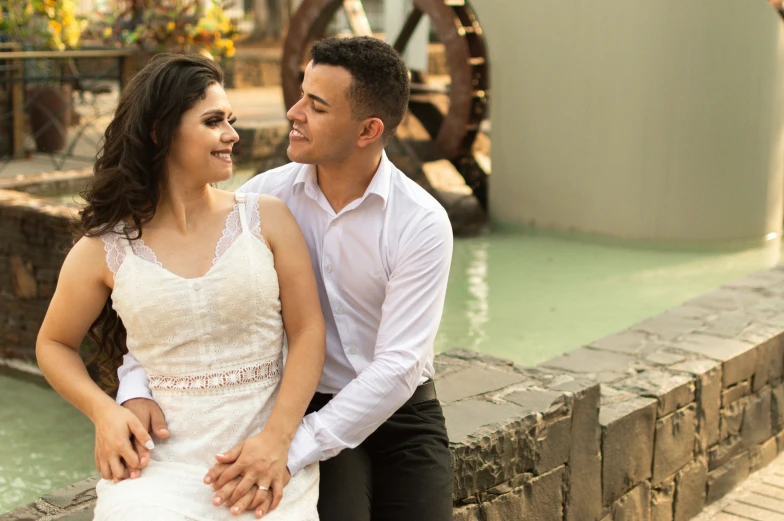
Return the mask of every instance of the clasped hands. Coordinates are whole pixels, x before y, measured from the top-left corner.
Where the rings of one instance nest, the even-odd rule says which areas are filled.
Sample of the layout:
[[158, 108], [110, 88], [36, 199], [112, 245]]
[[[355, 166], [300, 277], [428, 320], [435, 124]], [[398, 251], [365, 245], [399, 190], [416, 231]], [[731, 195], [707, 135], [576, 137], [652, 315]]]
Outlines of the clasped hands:
[[[213, 505], [228, 507], [234, 516], [252, 510], [258, 519], [278, 507], [284, 490], [291, 477], [286, 465], [288, 456], [289, 442], [272, 429], [264, 429], [261, 433], [242, 442], [224, 454], [216, 455], [216, 463], [204, 477], [204, 483], [212, 486], [214, 492]], [[103, 415], [104, 421], [96, 425], [96, 465], [103, 478], [117, 482], [127, 478], [137, 479], [150, 460], [151, 439], [145, 434], [149, 432], [161, 439], [168, 438], [169, 434], [162, 412], [154, 401], [146, 399], [133, 399], [124, 403], [122, 408], [116, 408], [112, 414]], [[133, 434], [133, 448], [130, 441]]]

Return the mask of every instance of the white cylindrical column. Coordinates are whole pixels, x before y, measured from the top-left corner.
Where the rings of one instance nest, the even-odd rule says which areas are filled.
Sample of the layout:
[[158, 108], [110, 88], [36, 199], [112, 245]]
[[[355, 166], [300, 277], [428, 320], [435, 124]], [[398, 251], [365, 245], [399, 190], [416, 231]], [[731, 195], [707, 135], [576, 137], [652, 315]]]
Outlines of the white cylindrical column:
[[756, 242], [781, 231], [784, 159], [784, 51], [781, 17], [764, 1], [712, 0], [608, 0], [601, 2], [521, 0], [473, 0], [473, 4], [488, 40], [492, 75], [492, 175], [490, 189], [490, 210], [495, 221], [598, 234], [626, 239], [718, 244]]

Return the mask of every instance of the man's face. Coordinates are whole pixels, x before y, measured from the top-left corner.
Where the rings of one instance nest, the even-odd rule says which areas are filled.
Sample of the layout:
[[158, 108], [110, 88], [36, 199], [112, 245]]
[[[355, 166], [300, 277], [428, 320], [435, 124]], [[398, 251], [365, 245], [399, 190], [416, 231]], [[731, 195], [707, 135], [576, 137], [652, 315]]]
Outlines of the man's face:
[[302, 89], [302, 98], [286, 113], [294, 126], [290, 134], [290, 142], [287, 152], [292, 161], [301, 163], [325, 165], [343, 162], [359, 149], [356, 143], [362, 132], [363, 124], [352, 117], [348, 93], [352, 80], [351, 74], [345, 68], [328, 65], [314, 65], [311, 61], [306, 68]]

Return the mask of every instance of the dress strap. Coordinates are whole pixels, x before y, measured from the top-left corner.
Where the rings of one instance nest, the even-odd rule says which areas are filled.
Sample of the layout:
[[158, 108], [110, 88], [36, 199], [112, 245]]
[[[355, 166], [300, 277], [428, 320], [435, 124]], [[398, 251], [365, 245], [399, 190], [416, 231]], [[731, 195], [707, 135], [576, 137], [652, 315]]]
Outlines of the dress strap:
[[239, 210], [241, 226], [242, 226], [242, 231], [246, 233], [249, 231], [246, 210], [246, 193], [235, 193], [235, 199], [239, 206], [238, 210]]
[[114, 231], [118, 236], [119, 241], [125, 251], [127, 255], [135, 255], [130, 241], [127, 237], [125, 230], [126, 226], [122, 221], [115, 226]]

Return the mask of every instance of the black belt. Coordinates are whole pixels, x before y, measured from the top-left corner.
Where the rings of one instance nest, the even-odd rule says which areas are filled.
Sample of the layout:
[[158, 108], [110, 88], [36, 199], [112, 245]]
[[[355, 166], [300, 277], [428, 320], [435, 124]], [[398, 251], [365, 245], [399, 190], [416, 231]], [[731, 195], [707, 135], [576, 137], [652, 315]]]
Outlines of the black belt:
[[[411, 397], [406, 401], [406, 405], [415, 405], [420, 403], [437, 399], [437, 396], [434, 382], [432, 379], [428, 379], [427, 381], [417, 387]], [[312, 401], [312, 403], [319, 409], [328, 403], [335, 395], [330, 394], [320, 393], [316, 392]]]

